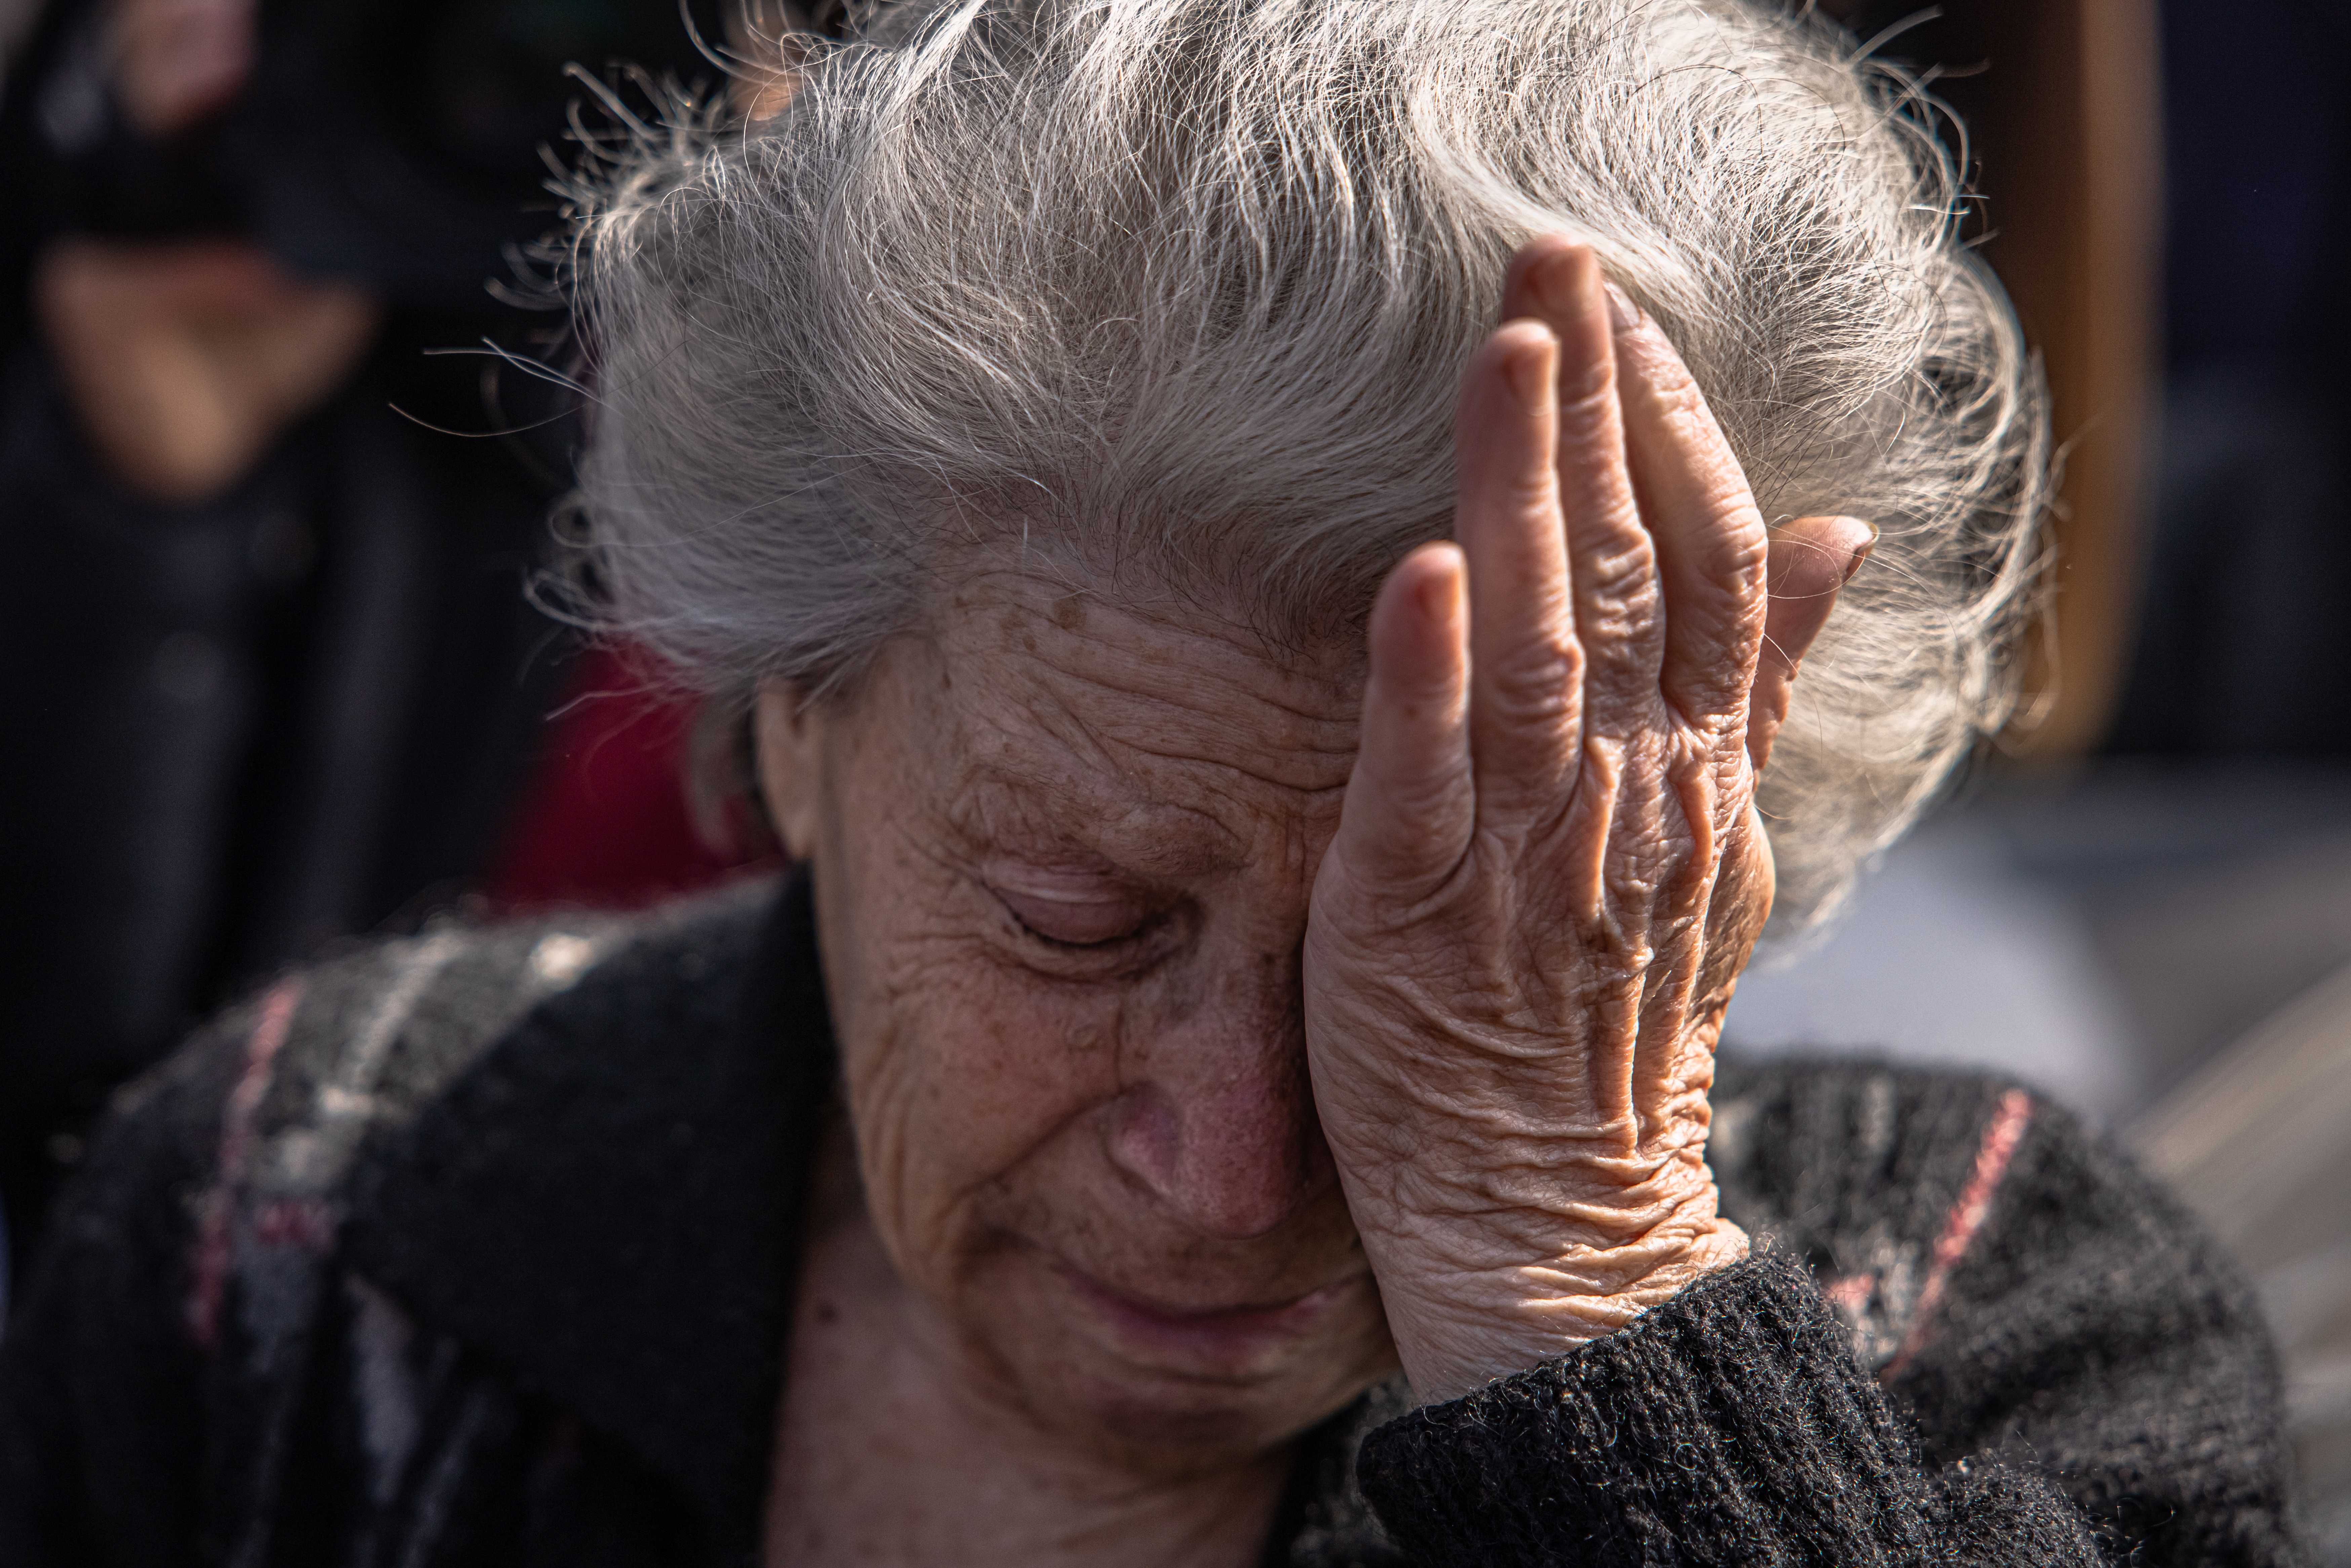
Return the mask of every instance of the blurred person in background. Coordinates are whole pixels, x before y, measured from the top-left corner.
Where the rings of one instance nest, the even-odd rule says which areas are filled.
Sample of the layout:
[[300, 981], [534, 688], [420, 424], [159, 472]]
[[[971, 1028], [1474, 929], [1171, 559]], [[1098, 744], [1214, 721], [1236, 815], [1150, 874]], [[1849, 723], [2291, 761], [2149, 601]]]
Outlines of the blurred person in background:
[[572, 61], [621, 83], [615, 60], [688, 77], [709, 69], [671, 0], [257, 5], [251, 0], [56, 0], [32, 20], [0, 106], [0, 717], [11, 759], [0, 780], [0, 868], [19, 908], [0, 967], [0, 1197], [22, 1250], [37, 1239], [48, 1196], [107, 1092], [238, 985], [329, 942], [483, 889], [507, 905], [567, 896], [620, 902], [706, 877], [725, 861], [695, 843], [674, 774], [682, 738], [676, 716], [575, 702], [549, 733], [543, 721], [568, 695], [632, 688], [625, 669], [571, 658], [575, 644], [522, 591], [544, 550], [550, 504], [571, 483], [572, 394], [482, 350], [547, 359], [559, 318], [521, 308], [527, 246], [554, 221], [543, 152], [565, 139]]

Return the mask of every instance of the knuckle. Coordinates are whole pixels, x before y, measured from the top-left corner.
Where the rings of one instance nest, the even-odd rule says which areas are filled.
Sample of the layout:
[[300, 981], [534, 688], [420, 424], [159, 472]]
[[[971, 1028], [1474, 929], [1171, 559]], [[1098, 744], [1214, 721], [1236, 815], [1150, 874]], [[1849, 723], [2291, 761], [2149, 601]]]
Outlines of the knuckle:
[[1628, 378], [1638, 400], [1661, 417], [1695, 419], [1711, 425], [1713, 421], [1706, 395], [1685, 361], [1663, 340], [1636, 340], [1629, 353]]
[[1714, 422], [1702, 391], [1685, 368], [1677, 364], [1648, 366], [1647, 384], [1650, 402], [1663, 419], [1677, 424], [1701, 423], [1710, 428]]
[[1546, 637], [1530, 642], [1499, 663], [1492, 673], [1489, 689], [1498, 709], [1497, 716], [1511, 722], [1534, 724], [1563, 720], [1576, 710], [1585, 663], [1581, 644], [1568, 638]]
[[1562, 431], [1577, 432], [1599, 428], [1614, 417], [1618, 404], [1614, 371], [1604, 367], [1593, 367], [1573, 376], [1562, 377], [1557, 387], [1558, 421]]
[[1658, 627], [1662, 605], [1659, 585], [1646, 539], [1595, 552], [1578, 561], [1582, 604], [1579, 617], [1586, 636], [1596, 641], [1625, 642], [1643, 638]]
[[1497, 499], [1514, 516], [1537, 518], [1548, 522], [1558, 515], [1559, 497], [1556, 476], [1547, 463], [1534, 467], [1516, 470], [1508, 476], [1499, 486]]
[[1646, 536], [1636, 536], [1584, 553], [1575, 564], [1594, 596], [1632, 601], [1652, 599], [1656, 590], [1654, 554]]
[[1709, 524], [1703, 531], [1699, 569], [1708, 580], [1761, 592], [1768, 571], [1770, 541], [1759, 511], [1743, 486], [1708, 496], [1705, 510]]

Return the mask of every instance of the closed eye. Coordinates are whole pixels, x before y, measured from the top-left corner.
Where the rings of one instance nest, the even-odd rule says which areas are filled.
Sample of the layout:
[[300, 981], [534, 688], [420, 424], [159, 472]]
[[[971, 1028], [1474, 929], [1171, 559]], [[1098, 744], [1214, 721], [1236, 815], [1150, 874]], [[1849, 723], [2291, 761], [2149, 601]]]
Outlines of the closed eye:
[[1152, 911], [1130, 895], [1113, 893], [1092, 896], [1049, 893], [1031, 888], [1013, 889], [994, 885], [991, 890], [1025, 933], [1054, 946], [1072, 948], [1109, 947], [1135, 936], [1149, 924]]

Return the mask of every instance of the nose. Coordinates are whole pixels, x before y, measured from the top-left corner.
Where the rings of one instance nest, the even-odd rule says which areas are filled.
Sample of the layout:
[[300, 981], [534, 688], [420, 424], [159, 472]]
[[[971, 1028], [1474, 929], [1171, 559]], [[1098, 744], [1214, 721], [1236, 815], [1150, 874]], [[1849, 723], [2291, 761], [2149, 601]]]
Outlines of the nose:
[[1196, 1006], [1170, 1005], [1122, 1044], [1127, 1079], [1113, 1109], [1111, 1158], [1187, 1228], [1211, 1239], [1246, 1240], [1273, 1232], [1334, 1184], [1333, 1168], [1316, 1118], [1305, 1050], [1296, 955], [1265, 955], [1218, 979]]

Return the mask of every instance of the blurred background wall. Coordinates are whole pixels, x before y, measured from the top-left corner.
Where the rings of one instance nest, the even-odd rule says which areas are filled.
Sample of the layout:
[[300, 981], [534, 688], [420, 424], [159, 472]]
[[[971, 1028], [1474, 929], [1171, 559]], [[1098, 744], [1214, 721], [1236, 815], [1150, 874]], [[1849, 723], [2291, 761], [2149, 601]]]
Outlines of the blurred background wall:
[[[623, 63], [708, 78], [669, 0], [0, 0], [0, 868], [20, 910], [0, 971], [0, 1201], [21, 1259], [104, 1096], [212, 1009], [274, 967], [445, 909], [638, 901], [725, 874], [753, 858], [747, 842], [698, 835], [679, 782], [691, 715], [654, 701], [624, 653], [586, 650], [526, 597], [579, 435], [573, 395], [526, 367], [564, 364], [563, 316], [532, 293], [530, 244], [554, 219], [539, 150], [575, 155], [565, 65], [642, 104]], [[1878, 57], [1910, 71], [1969, 126], [1972, 237], [2001, 275], [2047, 369], [2066, 470], [2052, 525], [2053, 620], [2028, 649], [2033, 702], [1923, 830], [1885, 859], [1839, 926], [1750, 976], [1730, 1018], [1733, 1050], [1863, 1051], [1991, 1065], [2039, 1084], [2140, 1146], [2255, 1270], [2286, 1353], [2309, 1513], [2325, 1563], [2351, 1565], [2351, 475], [2344, 474], [2351, 23], [2321, 0], [1823, 0]], [[717, 0], [687, 8], [713, 38], [730, 19]]]

